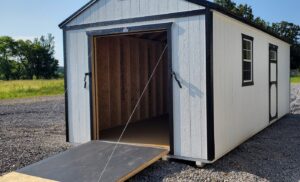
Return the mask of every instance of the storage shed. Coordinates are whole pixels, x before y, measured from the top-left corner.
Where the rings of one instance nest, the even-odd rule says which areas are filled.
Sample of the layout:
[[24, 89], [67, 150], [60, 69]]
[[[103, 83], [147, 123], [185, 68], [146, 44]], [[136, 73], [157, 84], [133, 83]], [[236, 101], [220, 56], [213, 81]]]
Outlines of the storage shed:
[[93, 140], [116, 142], [122, 130], [140, 97], [150, 78], [151, 82], [145, 91], [121, 142], [170, 148], [170, 157], [202, 163], [212, 163], [289, 112], [290, 70], [290, 44], [279, 36], [225, 10], [216, 4], [203, 0], [92, 0], [58, 26], [63, 29], [65, 68], [67, 141], [74, 143], [83, 143]]

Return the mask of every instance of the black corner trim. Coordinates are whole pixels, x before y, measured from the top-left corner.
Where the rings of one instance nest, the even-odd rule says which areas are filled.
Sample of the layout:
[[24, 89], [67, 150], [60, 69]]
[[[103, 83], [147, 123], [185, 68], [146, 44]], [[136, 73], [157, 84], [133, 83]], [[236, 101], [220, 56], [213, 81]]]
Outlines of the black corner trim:
[[63, 30], [63, 43], [64, 59], [64, 81], [65, 97], [65, 120], [66, 138], [66, 142], [67, 142], [71, 141], [69, 139], [69, 124], [68, 117], [69, 119], [68, 114], [69, 114], [68, 111], [68, 84], [67, 79], [68, 81], [67, 76], [68, 76], [67, 73], [67, 60], [66, 45], [67, 47], [66, 42], [66, 31]]
[[177, 18], [193, 16], [199, 15], [203, 15], [205, 14], [205, 10], [201, 9], [203, 10], [195, 10], [183, 12], [170, 13], [168, 14], [155, 15], [140, 17], [124, 19], [107, 21], [93, 23], [70, 26], [67, 26], [63, 27], [63, 29], [68, 30], [77, 30], [81, 29], [97, 27], [114, 25], [121, 24], [133, 23], [140, 22], [151, 21], [165, 19]]
[[[248, 35], [244, 34], [242, 34], [242, 42], [241, 46], [242, 62], [242, 87], [253, 86], [254, 84], [254, 38]], [[243, 41], [244, 39], [249, 40], [253, 41], [252, 42], [252, 81], [250, 82], [245, 82], [244, 80], [243, 67], [244, 69], [243, 53]]]
[[207, 157], [209, 161], [213, 161], [215, 158], [215, 148], [214, 127], [214, 96], [213, 75], [213, 14], [210, 9], [206, 9], [206, 17], [205, 21], [206, 27], [206, 75], [207, 97]]
[[92, 66], [92, 62], [94, 58], [92, 57], [94, 56], [93, 51], [94, 43], [93, 38], [92, 36], [88, 36], [88, 67], [90, 75], [89, 78], [89, 93], [90, 95], [89, 99], [90, 103], [90, 120], [91, 136], [91, 140], [92, 140], [96, 139], [94, 137], [95, 135], [93, 127], [94, 123], [92, 122], [94, 121], [93, 112], [94, 107], [93, 106], [93, 89], [92, 80], [94, 72], [93, 73]]

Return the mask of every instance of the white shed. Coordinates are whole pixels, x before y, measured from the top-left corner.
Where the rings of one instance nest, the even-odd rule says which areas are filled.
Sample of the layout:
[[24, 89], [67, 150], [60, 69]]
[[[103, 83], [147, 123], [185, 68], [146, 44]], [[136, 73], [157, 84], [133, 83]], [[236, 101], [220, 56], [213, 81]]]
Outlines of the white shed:
[[135, 106], [153, 71], [154, 75], [137, 108], [121, 142], [155, 146], [164, 146], [170, 149], [170, 157], [210, 164], [277, 120], [289, 113], [290, 67], [290, 44], [279, 36], [225, 10], [216, 4], [203, 0], [92, 0], [59, 25], [63, 29], [64, 41], [66, 100], [66, 113], [67, 141], [74, 143], [83, 143], [93, 140], [116, 141]]

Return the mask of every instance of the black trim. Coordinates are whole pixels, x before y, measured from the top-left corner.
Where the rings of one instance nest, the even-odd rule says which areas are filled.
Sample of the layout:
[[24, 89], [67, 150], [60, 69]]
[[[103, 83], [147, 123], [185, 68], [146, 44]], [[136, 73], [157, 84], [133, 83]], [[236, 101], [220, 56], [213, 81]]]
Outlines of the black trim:
[[215, 158], [215, 149], [214, 128], [214, 88], [213, 83], [214, 85], [213, 78], [213, 13], [208, 9], [207, 8], [205, 17], [206, 17], [205, 21], [206, 27], [206, 75], [207, 97], [207, 157], [209, 161], [213, 161]]
[[173, 109], [173, 88], [172, 71], [173, 73], [172, 64], [172, 28], [172, 24], [169, 24], [167, 30], [167, 36], [168, 54], [168, 64], [169, 70], [168, 68], [169, 76], [169, 84], [168, 82], [169, 90], [169, 97], [168, 101], [169, 107], [169, 134], [170, 150], [170, 154], [173, 155], [174, 153], [174, 128]]
[[[186, 0], [186, 1], [203, 6], [209, 9], [213, 9], [221, 13], [237, 20], [248, 25], [253, 27], [266, 33], [281, 40], [290, 44], [292, 44], [292, 42], [286, 38], [282, 37], [276, 33], [270, 30], [256, 24], [251, 21], [250, 21], [243, 17], [238, 16], [229, 11], [223, 7], [215, 3], [210, 2], [206, 0]], [[60, 28], [64, 29], [66, 28], [66, 24], [71, 21], [77, 17], [87, 9], [99, 0], [92, 0], [85, 5], [69, 17], [61, 23], [59, 25]]]
[[[173, 23], [162, 23], [164, 24], [159, 24], [149, 25], [130, 27], [110, 29], [95, 31], [93, 31], [87, 32], [88, 37], [89, 65], [89, 71], [92, 75], [94, 74], [92, 69], [93, 53], [92, 49], [93, 45], [93, 39], [100, 36], [119, 35], [133, 34], [146, 32], [157, 31], [166, 31], [167, 33], [168, 55], [168, 68], [169, 66], [168, 73], [170, 82], [169, 83], [169, 95], [171, 96], [168, 101], [170, 106], [169, 109], [169, 123], [170, 131], [169, 129], [170, 147], [170, 154], [173, 155], [174, 153], [174, 139], [173, 112], [173, 97], [172, 99], [173, 93], [172, 72], [172, 27]], [[93, 117], [92, 113], [93, 109], [93, 104], [90, 105], [91, 115], [91, 137], [92, 141], [94, 139], [93, 134]], [[91, 92], [93, 88], [92, 89], [92, 84], [90, 84], [90, 103], [93, 103], [93, 97]], [[90, 78], [90, 83], [92, 83], [92, 81]]]
[[93, 50], [94, 46], [93, 36], [89, 36], [88, 39], [88, 67], [90, 75], [89, 80], [89, 89], [90, 99], [89, 97], [90, 103], [90, 117], [91, 135], [91, 139], [92, 141], [94, 137], [93, 120], [94, 120], [93, 113], [93, 87], [92, 82], [93, 74], [94, 74], [92, 70], [92, 62], [94, 58]]
[[67, 58], [66, 45], [67, 47], [66, 42], [66, 31], [63, 30], [63, 43], [64, 59], [64, 82], [65, 98], [65, 121], [66, 137], [66, 142], [69, 142], [69, 128], [68, 117], [69, 119], [68, 114], [69, 114], [68, 111], [68, 91], [67, 74]]
[[[250, 36], [243, 34], [242, 35], [242, 43], [241, 48], [242, 46], [241, 50], [242, 56], [242, 87], [251, 86], [255, 85], [254, 84], [254, 48], [253, 50], [254, 46], [254, 38]], [[252, 80], [251, 82], [247, 82], [247, 80], [245, 83], [243, 69], [244, 69], [244, 65], [243, 50], [243, 41], [244, 39], [252, 41], [252, 63], [251, 67], [252, 65], [251, 69], [252, 73], [251, 77], [252, 75]]]
[[141, 17], [132, 18], [117, 20], [108, 21], [98, 22], [94, 23], [77, 25], [71, 26], [66, 26], [62, 29], [69, 30], [75, 30], [89, 28], [104, 26], [114, 25], [121, 24], [133, 23], [140, 22], [151, 21], [164, 19], [168, 19], [186, 17], [199, 15], [203, 15], [205, 14], [205, 10], [192, 10], [194, 11], [190, 11], [173, 13], [158, 15], [147, 16]]
[[[278, 46], [271, 44], [269, 44], [269, 122], [271, 122], [276, 119], [278, 118]], [[271, 113], [271, 88], [274, 84], [276, 87], [276, 112], [275, 116], [272, 116]], [[271, 71], [271, 66], [272, 64], [276, 64], [276, 81], [271, 81], [272, 74]], [[271, 50], [276, 51], [276, 61], [272, 60], [271, 59], [270, 52]]]
[[61, 28], [62, 28], [68, 23], [80, 15], [81, 15], [82, 11], [83, 12], [99, 0], [92, 0], [88, 2], [82, 7], [70, 16], [65, 20], [58, 25], [60, 29]]

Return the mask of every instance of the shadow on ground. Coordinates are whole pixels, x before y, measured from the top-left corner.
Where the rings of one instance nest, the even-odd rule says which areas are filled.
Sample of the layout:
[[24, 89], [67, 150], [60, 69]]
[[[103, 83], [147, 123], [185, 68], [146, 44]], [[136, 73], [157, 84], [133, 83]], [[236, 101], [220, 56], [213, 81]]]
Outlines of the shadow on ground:
[[200, 181], [251, 181], [300, 181], [300, 114], [296, 115], [289, 115], [283, 118], [249, 140], [213, 164], [209, 165], [202, 169], [195, 168], [194, 166], [176, 162], [165, 162], [161, 161], [144, 171], [131, 180], [134, 181]]

